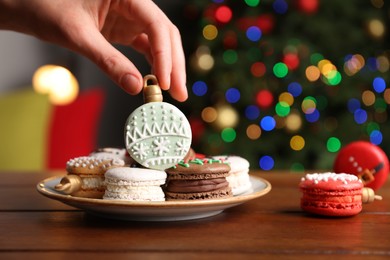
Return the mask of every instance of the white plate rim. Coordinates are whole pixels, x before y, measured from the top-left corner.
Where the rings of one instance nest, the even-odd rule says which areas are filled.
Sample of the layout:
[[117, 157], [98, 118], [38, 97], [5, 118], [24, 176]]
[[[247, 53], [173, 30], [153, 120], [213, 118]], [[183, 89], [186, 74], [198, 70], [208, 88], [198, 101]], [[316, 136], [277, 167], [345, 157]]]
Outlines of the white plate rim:
[[[111, 218], [119, 218], [129, 220], [137, 220], [140, 218], [143, 220], [158, 221], [195, 219], [215, 215], [226, 209], [266, 195], [272, 188], [271, 184], [266, 180], [260, 177], [250, 175], [250, 180], [253, 186], [258, 188], [253, 189], [242, 194], [227, 198], [204, 200], [159, 201], [136, 201], [114, 200], [108, 200], [76, 197], [69, 195], [62, 194], [54, 189], [55, 184], [59, 183], [64, 175], [50, 177], [39, 182], [36, 187], [39, 193], [47, 197], [61, 202], [68, 205], [84, 210], [93, 214]], [[160, 212], [165, 216], [157, 216]]]

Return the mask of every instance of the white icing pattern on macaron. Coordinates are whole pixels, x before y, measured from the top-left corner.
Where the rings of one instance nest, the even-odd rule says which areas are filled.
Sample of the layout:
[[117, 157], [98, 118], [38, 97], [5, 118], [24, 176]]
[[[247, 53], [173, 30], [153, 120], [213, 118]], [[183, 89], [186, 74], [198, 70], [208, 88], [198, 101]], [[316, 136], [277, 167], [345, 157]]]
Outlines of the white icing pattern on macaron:
[[342, 183], [347, 184], [349, 182], [354, 182], [359, 180], [360, 181], [357, 176], [351, 174], [343, 173], [338, 173], [328, 172], [326, 173], [321, 173], [305, 174], [307, 175], [300, 180], [302, 181], [309, 180], [315, 182], [313, 183], [318, 184], [320, 182], [328, 182], [328, 180], [339, 181], [344, 182]]

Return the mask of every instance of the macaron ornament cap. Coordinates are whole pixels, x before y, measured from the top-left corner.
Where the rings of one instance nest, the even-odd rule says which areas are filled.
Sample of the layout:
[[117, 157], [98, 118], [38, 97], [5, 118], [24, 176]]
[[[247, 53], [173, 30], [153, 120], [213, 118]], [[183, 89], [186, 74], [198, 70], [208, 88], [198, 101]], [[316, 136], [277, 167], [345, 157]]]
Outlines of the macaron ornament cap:
[[382, 200], [382, 196], [378, 195], [376, 195], [373, 189], [366, 187], [363, 188], [362, 197], [362, 203], [366, 204], [374, 202], [376, 200]]
[[[162, 102], [163, 100], [162, 92], [160, 87], [158, 84], [157, 78], [153, 75], [146, 75], [144, 78], [144, 88], [143, 93], [144, 99], [144, 103], [155, 102]], [[153, 85], [148, 85], [149, 80], [150, 81], [152, 81]]]
[[144, 78], [144, 88], [143, 92], [145, 104], [139, 107], [132, 112], [127, 119], [124, 131], [125, 147], [129, 154], [133, 159], [144, 167], [159, 170], [164, 170], [175, 165], [184, 158], [190, 149], [192, 138], [192, 134], [190, 125], [185, 115], [176, 107], [169, 103], [163, 102], [162, 92], [157, 79], [154, 75], [146, 75]]
[[354, 141], [343, 147], [336, 156], [333, 167], [334, 172], [339, 173], [349, 173], [358, 176], [366, 188], [367, 187], [376, 190], [380, 189], [384, 184], [389, 176], [390, 166], [389, 160], [385, 152], [378, 146], [366, 141]]
[[70, 195], [80, 190], [80, 189], [82, 185], [82, 181], [80, 177], [76, 175], [67, 175], [62, 178], [59, 184], [58, 183], [55, 187], [56, 190], [68, 195]]

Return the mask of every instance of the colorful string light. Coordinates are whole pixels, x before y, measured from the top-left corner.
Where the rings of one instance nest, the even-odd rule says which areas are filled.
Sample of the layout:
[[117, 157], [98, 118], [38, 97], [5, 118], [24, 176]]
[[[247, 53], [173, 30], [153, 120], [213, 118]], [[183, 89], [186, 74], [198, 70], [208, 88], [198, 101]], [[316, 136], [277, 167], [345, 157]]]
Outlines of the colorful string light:
[[[346, 112], [345, 118], [364, 130], [360, 138], [369, 139], [373, 144], [381, 145], [385, 139], [381, 125], [387, 122], [390, 102], [390, 90], [387, 85], [390, 63], [387, 52], [376, 51], [375, 56], [368, 56], [358, 53], [347, 54], [339, 60], [328, 58], [302, 39], [295, 37], [287, 40], [284, 45], [270, 41], [268, 36], [279, 22], [276, 17], [284, 15], [293, 8], [307, 14], [315, 14], [320, 8], [318, 0], [298, 0], [296, 4], [290, 6], [287, 0], [276, 0], [269, 4], [275, 13], [258, 13], [258, 16], [246, 15], [239, 17], [241, 10], [233, 8], [225, 0], [214, 0], [205, 10], [201, 28], [202, 42], [190, 61], [192, 67], [205, 76], [212, 75], [213, 80], [198, 80], [193, 83], [191, 88], [193, 96], [202, 97], [210, 97], [211, 103], [201, 111], [201, 120], [218, 130], [218, 134], [209, 134], [208, 141], [211, 151], [236, 141], [239, 134], [244, 134], [247, 140], [261, 144], [264, 139], [263, 135], [276, 135], [280, 133], [287, 133], [293, 135], [286, 144], [295, 154], [304, 153], [310, 141], [304, 134], [307, 127], [315, 133], [320, 130], [334, 136], [345, 123], [339, 119], [338, 114]], [[370, 18], [366, 23], [367, 32], [374, 38], [383, 38], [385, 25], [381, 19]], [[333, 154], [339, 151], [343, 142], [349, 138], [342, 139], [332, 136], [322, 142], [322, 148]], [[270, 154], [258, 157], [258, 165], [263, 170], [272, 170], [275, 166], [277, 157]], [[260, 4], [261, 0], [244, 0], [244, 6], [250, 11], [255, 11]], [[293, 171], [303, 171], [306, 167], [300, 162], [294, 162], [287, 166]], [[367, 84], [349, 85], [349, 81], [355, 77], [372, 81]], [[357, 94], [349, 96], [345, 94], [347, 88], [355, 88]], [[221, 76], [213, 78], [215, 70], [227, 70]], [[371, 1], [376, 8], [381, 8], [380, 1]], [[340, 100], [342, 95], [348, 99], [341, 105]], [[242, 81], [242, 77], [249, 77], [248, 82]], [[276, 143], [281, 141], [275, 138]]]

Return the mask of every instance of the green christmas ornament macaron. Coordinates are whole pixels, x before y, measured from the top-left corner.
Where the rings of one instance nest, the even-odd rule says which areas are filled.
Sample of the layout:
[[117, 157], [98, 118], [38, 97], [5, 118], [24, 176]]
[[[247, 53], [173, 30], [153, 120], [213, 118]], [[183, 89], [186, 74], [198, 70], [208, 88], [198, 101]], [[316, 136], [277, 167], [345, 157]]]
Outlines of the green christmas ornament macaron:
[[171, 104], [162, 101], [163, 99], [160, 86], [159, 85], [157, 79], [154, 75], [148, 75], [144, 77], [144, 104], [133, 111], [129, 116], [125, 125], [125, 143], [127, 151], [132, 158], [144, 167], [159, 170], [164, 170], [173, 166], [183, 159], [190, 149], [192, 138], [192, 134], [190, 125], [185, 115], [176, 107]]

